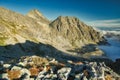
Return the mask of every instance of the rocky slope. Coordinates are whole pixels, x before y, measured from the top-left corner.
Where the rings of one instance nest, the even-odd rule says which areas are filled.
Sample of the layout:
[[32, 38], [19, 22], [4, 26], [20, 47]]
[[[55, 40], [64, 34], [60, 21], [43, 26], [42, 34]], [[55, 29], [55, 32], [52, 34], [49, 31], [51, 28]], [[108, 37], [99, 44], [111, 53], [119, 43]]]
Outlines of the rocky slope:
[[[76, 48], [82, 48], [83, 46], [86, 46], [90, 44], [97, 44], [97, 43], [105, 42], [105, 39], [100, 35], [101, 34], [92, 28], [92, 27], [86, 25], [78, 19], [74, 17], [63, 17], [61, 16], [56, 19], [57, 19], [51, 22], [48, 20], [38, 10], [31, 10], [27, 15], [23, 15], [9, 10], [4, 8], [0, 7], [0, 45], [1, 45], [1, 48], [0, 51], [2, 55], [4, 55], [11, 54], [12, 56], [13, 54], [16, 55], [16, 53], [20, 53], [20, 54], [17, 54], [17, 55], [20, 55], [20, 54], [32, 54], [24, 51], [29, 51], [33, 52], [33, 54], [38, 53], [40, 54], [41, 53], [41, 49], [44, 49], [42, 51], [44, 51], [48, 49], [42, 48], [41, 47], [39, 48], [37, 47], [37, 50], [40, 50], [39, 52], [36, 51], [36, 49], [33, 51], [33, 47], [35, 47], [36, 48], [36, 46], [33, 45], [33, 43], [36, 45], [38, 44], [39, 45], [39, 43], [48, 44], [65, 53], [70, 53], [71, 55], [72, 53], [77, 53], [77, 51], [74, 52], [72, 52], [70, 50], [76, 49]], [[96, 50], [93, 49], [91, 52], [94, 52], [94, 55], [96, 55], [96, 54], [99, 56], [103, 55], [103, 52], [98, 49]], [[3, 46], [12, 45], [12, 47], [9, 48], [7, 48]], [[16, 45], [17, 43], [22, 43], [20, 44], [16, 47]], [[93, 53], [90, 53], [89, 55], [93, 54]], [[51, 48], [49, 47], [49, 49], [48, 50], [50, 50]], [[33, 42], [33, 43], [30, 43], [30, 42]], [[93, 46], [90, 46], [90, 47], [93, 47]], [[12, 51], [12, 50], [15, 50], [15, 51]], [[48, 51], [48, 52], [51, 52], [51, 51]], [[28, 41], [28, 43], [26, 43]], [[29, 48], [29, 50], [27, 50]], [[54, 51], [52, 51], [53, 53]]]
[[0, 62], [0, 79], [9, 80], [41, 80], [119, 80], [120, 78], [120, 76], [118, 75], [110, 68], [103, 63], [101, 62], [90, 62], [86, 61], [80, 62], [76, 62], [68, 60], [67, 62], [59, 62], [57, 61], [53, 58], [48, 58], [46, 59], [41, 57], [35, 56], [30, 56], [32, 57], [26, 56], [28, 57], [21, 57], [23, 58], [19, 59], [19, 62], [15, 61], [13, 65], [11, 61], [11, 63], [8, 63]]
[[[71, 49], [77, 48], [88, 45], [89, 44], [94, 44], [98, 43], [102, 41], [104, 42], [105, 41], [103, 37], [99, 34], [100, 33], [96, 31], [91, 27], [86, 25], [78, 19], [74, 17], [59, 17], [55, 20], [53, 22], [49, 22], [41, 13], [36, 10], [33, 10], [28, 13], [27, 16], [23, 15], [20, 14], [3, 8], [0, 8], [0, 20], [1, 36], [1, 40], [0, 38], [1, 45], [5, 46], [11, 44], [21, 43], [25, 43], [25, 45], [26, 45], [26, 40], [27, 40], [31, 41], [35, 43], [39, 43], [40, 42], [45, 44], [49, 44], [53, 46], [59, 50], [64, 51], [62, 52], [68, 53], [67, 49], [68, 50], [72, 50]], [[19, 52], [25, 54], [23, 53], [28, 53], [23, 51], [24, 50], [26, 50], [26, 47], [30, 47], [32, 51], [31, 45], [32, 46], [34, 45], [30, 43], [29, 44], [28, 46], [22, 45], [22, 49], [21, 49], [21, 45], [20, 47], [18, 45], [18, 49], [20, 48], [21, 50]], [[6, 52], [3, 48], [1, 52]], [[99, 51], [97, 51], [101, 54], [100, 55], [103, 53]], [[10, 51], [6, 53], [11, 53], [11, 51]], [[15, 53], [19, 53], [17, 52], [12, 52]], [[69, 53], [71, 53], [70, 51]]]
[[27, 17], [28, 16], [38, 21], [39, 22], [41, 22], [41, 24], [46, 23], [44, 24], [48, 23], [49, 24], [50, 23], [49, 20], [42, 15], [41, 12], [35, 9], [33, 11], [32, 9], [29, 13], [28, 11]]
[[[65, 80], [75, 80], [73, 79], [82, 80], [87, 80], [85, 79], [91, 80], [89, 79], [94, 80], [98, 79], [99, 80], [103, 79], [110, 80], [119, 79], [119, 75], [118, 75], [102, 62], [104, 62], [110, 66], [117, 72], [115, 68], [117, 68], [110, 65], [112, 64], [117, 64], [106, 58], [94, 58], [93, 56], [103, 56], [104, 54], [101, 50], [96, 47], [99, 43], [106, 43], [106, 41], [103, 36], [99, 35], [101, 34], [95, 30], [91, 27], [82, 22], [78, 19], [74, 17], [63, 17], [61, 16], [51, 22], [42, 15], [38, 10], [34, 10], [30, 11], [27, 15], [23, 15], [4, 8], [0, 7], [0, 79], [25, 79], [29, 80], [35, 78], [33, 79], [40, 80], [40, 79], [47, 80], [45, 79], [52, 80], [56, 80], [60, 79]], [[88, 57], [93, 57], [93, 58], [88, 59], [90, 58]], [[34, 55], [39, 55], [37, 56], [32, 56]]]
[[99, 43], [100, 41], [104, 41], [104, 37], [103, 39], [102, 37], [99, 32], [98, 32], [92, 28], [93, 27], [88, 26], [82, 22], [77, 18], [73, 17], [63, 17], [61, 16], [57, 18], [57, 19], [50, 23], [50, 27], [51, 27], [53, 31], [52, 32], [56, 35], [60, 37], [62, 38], [60, 39], [65, 39], [73, 46], [79, 46], [79, 47], [85, 44], [95, 43]]

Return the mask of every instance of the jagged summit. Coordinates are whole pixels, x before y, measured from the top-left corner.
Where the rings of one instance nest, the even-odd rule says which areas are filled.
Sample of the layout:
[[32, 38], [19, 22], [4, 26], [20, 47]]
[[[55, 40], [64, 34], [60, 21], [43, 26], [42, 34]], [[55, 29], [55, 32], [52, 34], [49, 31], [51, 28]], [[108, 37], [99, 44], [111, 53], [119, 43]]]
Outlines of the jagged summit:
[[77, 18], [72, 16], [60, 16], [56, 18], [53, 22], [57, 20], [64, 22], [65, 21], [70, 20], [81, 21]]
[[34, 13], [44, 18], [44, 17], [40, 11], [36, 9], [31, 10], [28, 14], [29, 14], [32, 13], [30, 14]]
[[81, 24], [87, 26], [86, 24], [85, 24], [76, 17], [70, 16], [61, 16], [57, 17], [53, 22], [52, 21], [50, 25], [52, 25], [54, 23], [58, 24], [56, 23], [61, 24], [59, 23], [67, 24], [68, 22], [69, 26], [71, 24], [75, 24], [73, 25], [77, 24]]
[[31, 10], [30, 12], [28, 12], [27, 16], [31, 17], [32, 18], [37, 20], [38, 21], [45, 22], [49, 23], [49, 20], [45, 17], [43, 15], [39, 10], [35, 9]]

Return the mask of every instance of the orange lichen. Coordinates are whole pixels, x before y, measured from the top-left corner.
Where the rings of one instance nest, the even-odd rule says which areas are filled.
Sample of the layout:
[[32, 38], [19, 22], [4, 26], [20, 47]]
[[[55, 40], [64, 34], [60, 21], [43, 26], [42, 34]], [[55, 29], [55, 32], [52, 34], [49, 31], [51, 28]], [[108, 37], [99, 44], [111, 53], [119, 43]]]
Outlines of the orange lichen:
[[105, 78], [105, 80], [113, 80], [111, 76], [112, 75], [106, 75]]
[[37, 76], [39, 73], [39, 69], [38, 68], [34, 66], [35, 67], [30, 68], [29, 70], [31, 74], [31, 76]]
[[7, 74], [8, 72], [8, 78], [11, 80], [15, 79], [19, 79], [20, 78], [20, 74], [21, 74], [20, 70], [11, 70], [9, 71], [8, 69]]
[[49, 71], [51, 68], [51, 66], [47, 65], [46, 66], [46, 71]]

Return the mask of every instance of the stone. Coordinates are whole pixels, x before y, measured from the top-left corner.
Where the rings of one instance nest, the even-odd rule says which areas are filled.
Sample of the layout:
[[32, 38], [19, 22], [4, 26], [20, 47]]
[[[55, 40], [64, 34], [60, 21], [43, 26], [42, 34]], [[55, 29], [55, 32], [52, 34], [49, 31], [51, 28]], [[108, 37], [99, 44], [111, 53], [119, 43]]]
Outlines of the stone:
[[78, 73], [80, 74], [75, 75], [75, 80], [80, 80], [82, 75], [83, 74]]
[[10, 69], [13, 70], [21, 70], [22, 68], [18, 66], [14, 66]]
[[8, 75], [7, 73], [3, 73], [2, 75], [1, 73], [1, 78], [4, 79], [9, 80]]
[[0, 61], [0, 66], [3, 66], [4, 62], [5, 61]]
[[6, 68], [10, 68], [11, 66], [11, 64], [3, 64], [3, 67]]
[[31, 74], [31, 76], [37, 76], [39, 73], [39, 69], [37, 67], [33, 67], [29, 69], [29, 70]]
[[10, 80], [16, 79], [19, 79], [21, 76], [21, 71], [19, 70], [9, 70], [7, 71], [8, 77]]
[[30, 80], [31, 73], [30, 72], [28, 69], [23, 68], [22, 70], [21, 68], [21, 79], [24, 80]]
[[58, 78], [63, 80], [67, 80], [68, 77], [70, 73], [71, 69], [72, 68], [63, 67], [65, 68], [61, 68], [61, 69], [57, 71], [58, 77]]
[[16, 65], [25, 67], [27, 65], [23, 62], [20, 62]]
[[40, 79], [44, 78], [45, 74], [46, 74], [48, 73], [44, 70], [40, 72], [37, 77], [37, 80], [42, 80]]
[[113, 80], [112, 76], [110, 75], [106, 75], [105, 78], [105, 80]]

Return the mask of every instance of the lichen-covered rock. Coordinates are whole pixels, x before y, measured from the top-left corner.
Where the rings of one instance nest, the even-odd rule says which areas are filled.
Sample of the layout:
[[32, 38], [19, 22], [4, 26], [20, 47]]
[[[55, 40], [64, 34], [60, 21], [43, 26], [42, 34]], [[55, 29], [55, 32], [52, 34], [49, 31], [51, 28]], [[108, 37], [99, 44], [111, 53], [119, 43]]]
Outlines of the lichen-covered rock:
[[0, 79], [3, 80], [1, 79], [9, 80], [8, 75], [7, 73], [2, 73], [4, 74], [0, 74], [1, 75]]
[[64, 67], [66, 68], [61, 68], [61, 69], [57, 71], [58, 77], [60, 80], [67, 80], [71, 70], [71, 68], [70, 68]]
[[20, 70], [9, 70], [7, 71], [8, 77], [10, 80], [16, 79], [19, 79], [21, 76], [21, 74]]
[[39, 57], [41, 56], [25, 56], [27, 57], [23, 57], [19, 60], [22, 61], [24, 64], [32, 66], [37, 65], [47, 64], [48, 62], [49, 61], [45, 58]]
[[21, 78], [19, 79], [24, 80], [30, 80], [30, 78], [31, 74], [29, 70], [25, 68], [21, 69]]
[[11, 64], [3, 64], [3, 68], [10, 68], [11, 66]]
[[[76, 62], [68, 60], [68, 62], [62, 62], [62, 63], [58, 61], [57, 62], [54, 58], [54, 61], [51, 62], [51, 60], [47, 62], [49, 63], [43, 66], [39, 65], [32, 64], [35, 66], [18, 66], [18, 63], [14, 64], [8, 64], [12, 66], [8, 68], [1, 67], [0, 72], [0, 79], [5, 79], [10, 80], [8, 79], [14, 80], [12, 79], [27, 80], [118, 80], [120, 79], [120, 75], [119, 75], [116, 73], [103, 62], [96, 62], [86, 61], [82, 62], [80, 61], [76, 61]], [[27, 61], [28, 63], [30, 62], [28, 61]], [[119, 61], [118, 59], [117, 61]], [[63, 65], [64, 63], [64, 67]], [[23, 60], [24, 62], [24, 59]]]
[[14, 66], [10, 69], [13, 70], [21, 70], [22, 68], [18, 66]]

